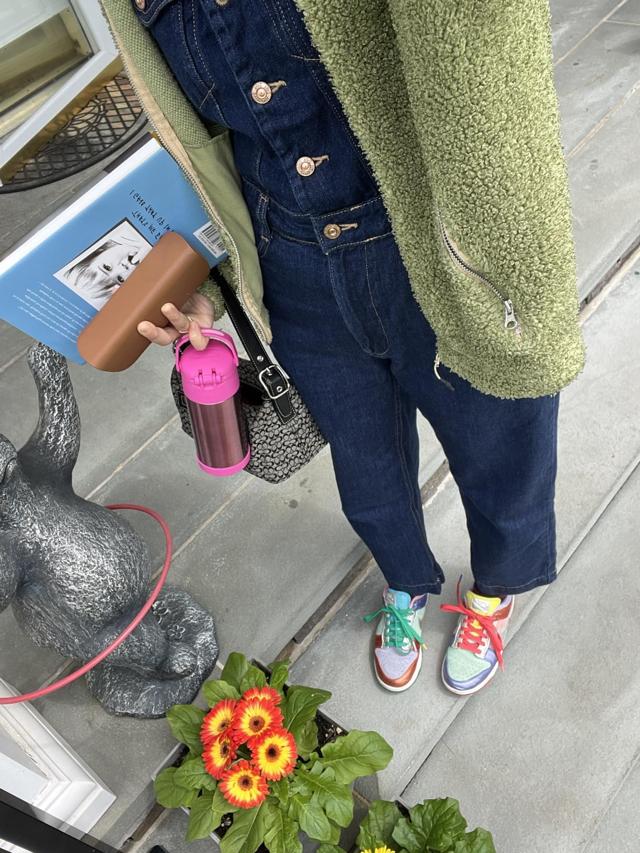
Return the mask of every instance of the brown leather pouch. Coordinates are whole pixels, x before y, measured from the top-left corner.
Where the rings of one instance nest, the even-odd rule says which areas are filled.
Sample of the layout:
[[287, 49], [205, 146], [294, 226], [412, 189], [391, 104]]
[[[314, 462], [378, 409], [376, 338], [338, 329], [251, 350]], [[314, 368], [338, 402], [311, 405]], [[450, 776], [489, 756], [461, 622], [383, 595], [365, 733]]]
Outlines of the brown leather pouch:
[[138, 324], [145, 319], [160, 327], [169, 324], [160, 309], [168, 301], [180, 307], [208, 276], [209, 266], [205, 258], [196, 251], [177, 232], [167, 232], [159, 240], [116, 292], [81, 333], [77, 343], [80, 354], [89, 364], [101, 370], [114, 372], [126, 369], [138, 359], [150, 342], [137, 331]]

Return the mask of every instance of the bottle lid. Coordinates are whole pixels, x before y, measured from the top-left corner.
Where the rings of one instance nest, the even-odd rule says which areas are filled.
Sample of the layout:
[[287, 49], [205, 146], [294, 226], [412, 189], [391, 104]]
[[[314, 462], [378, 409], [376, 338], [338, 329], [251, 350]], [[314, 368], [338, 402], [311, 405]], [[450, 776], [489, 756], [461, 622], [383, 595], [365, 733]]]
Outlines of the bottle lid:
[[190, 344], [188, 335], [182, 335], [176, 346], [176, 368], [180, 375], [185, 396], [194, 402], [206, 405], [219, 403], [234, 395], [239, 390], [238, 355], [233, 339], [224, 331], [212, 329], [202, 329], [203, 334], [210, 339], [205, 350], [198, 350]]

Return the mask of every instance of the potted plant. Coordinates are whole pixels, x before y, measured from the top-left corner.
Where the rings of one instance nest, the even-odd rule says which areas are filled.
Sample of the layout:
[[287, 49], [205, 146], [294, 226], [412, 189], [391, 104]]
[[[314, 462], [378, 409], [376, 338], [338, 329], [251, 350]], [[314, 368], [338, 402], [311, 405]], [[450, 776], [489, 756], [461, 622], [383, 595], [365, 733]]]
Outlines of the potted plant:
[[[373, 802], [366, 817], [362, 821], [357, 839], [357, 849], [363, 853], [496, 853], [491, 834], [482, 828], [467, 832], [467, 822], [461, 814], [458, 801], [451, 798], [427, 800], [408, 809], [401, 804], [381, 800]], [[345, 853], [339, 846], [328, 844], [320, 846], [318, 853]]]
[[318, 708], [331, 697], [329, 692], [305, 686], [285, 687], [288, 676], [288, 663], [279, 661], [270, 667], [270, 676], [236, 652], [230, 655], [219, 679], [206, 682], [202, 689], [209, 711], [190, 705], [176, 705], [166, 715], [174, 735], [188, 750], [180, 765], [164, 769], [155, 780], [156, 797], [161, 806], [189, 808], [188, 840], [204, 838], [216, 831], [222, 853], [256, 853], [259, 849], [276, 853], [302, 853], [300, 833], [322, 844], [337, 845], [342, 831], [354, 818], [351, 785], [356, 779], [384, 769], [392, 757], [392, 749], [378, 733], [353, 730], [346, 735], [320, 720], [322, 736], [319, 741]]

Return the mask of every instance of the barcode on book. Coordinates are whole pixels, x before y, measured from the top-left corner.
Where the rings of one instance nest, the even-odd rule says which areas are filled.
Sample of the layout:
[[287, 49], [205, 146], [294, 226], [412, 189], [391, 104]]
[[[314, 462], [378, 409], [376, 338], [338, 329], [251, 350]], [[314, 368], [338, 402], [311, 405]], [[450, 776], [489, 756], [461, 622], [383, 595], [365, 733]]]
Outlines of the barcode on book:
[[192, 233], [216, 258], [226, 252], [225, 248], [219, 232], [216, 226], [210, 221], [209, 221]]

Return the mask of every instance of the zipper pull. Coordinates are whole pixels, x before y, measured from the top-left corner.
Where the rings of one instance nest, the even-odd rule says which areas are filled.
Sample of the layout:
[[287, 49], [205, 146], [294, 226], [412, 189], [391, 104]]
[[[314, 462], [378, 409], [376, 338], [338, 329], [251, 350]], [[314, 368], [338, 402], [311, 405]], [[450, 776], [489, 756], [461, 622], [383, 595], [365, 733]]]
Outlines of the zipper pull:
[[516, 334], [520, 334], [521, 330], [520, 325], [515, 313], [512, 301], [507, 298], [504, 302], [505, 311], [504, 324], [505, 329], [512, 329]]
[[446, 379], [439, 375], [438, 368], [441, 363], [440, 357], [438, 352], [436, 351], [433, 369], [436, 377], [447, 386], [450, 390], [455, 391], [455, 389], [450, 382]]

